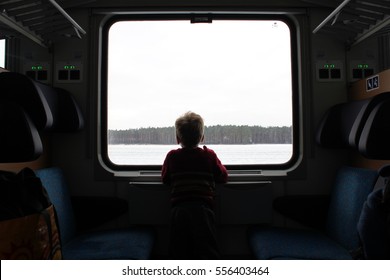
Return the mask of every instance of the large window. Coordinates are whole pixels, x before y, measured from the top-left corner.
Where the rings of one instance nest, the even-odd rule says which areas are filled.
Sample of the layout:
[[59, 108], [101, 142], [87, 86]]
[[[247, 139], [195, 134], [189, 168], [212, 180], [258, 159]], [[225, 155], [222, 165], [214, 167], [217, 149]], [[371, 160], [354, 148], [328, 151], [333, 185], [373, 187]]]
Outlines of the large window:
[[293, 43], [292, 36], [295, 32], [285, 19], [275, 18], [258, 19], [204, 18], [200, 24], [197, 19], [149, 19], [119, 18], [109, 22], [105, 28], [104, 55], [103, 84], [104, 108], [103, 148], [107, 161], [115, 167], [124, 168], [158, 168], [162, 163], [168, 151], [180, 147], [176, 144], [174, 125], [176, 118], [188, 111], [196, 112], [204, 118], [206, 127], [204, 144], [215, 151], [223, 163], [232, 169], [247, 168], [252, 166], [273, 167], [291, 164], [295, 153], [294, 114], [296, 93], [294, 87]]

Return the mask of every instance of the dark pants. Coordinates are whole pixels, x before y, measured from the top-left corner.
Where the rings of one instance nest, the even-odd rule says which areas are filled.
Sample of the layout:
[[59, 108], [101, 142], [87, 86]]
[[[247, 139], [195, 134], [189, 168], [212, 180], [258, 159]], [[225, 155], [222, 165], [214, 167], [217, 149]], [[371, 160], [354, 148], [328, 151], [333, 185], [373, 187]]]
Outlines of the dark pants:
[[208, 206], [200, 202], [184, 202], [173, 207], [171, 213], [171, 234], [170, 251], [172, 259], [219, 259], [219, 252], [217, 242], [216, 234], [215, 215], [213, 210]]

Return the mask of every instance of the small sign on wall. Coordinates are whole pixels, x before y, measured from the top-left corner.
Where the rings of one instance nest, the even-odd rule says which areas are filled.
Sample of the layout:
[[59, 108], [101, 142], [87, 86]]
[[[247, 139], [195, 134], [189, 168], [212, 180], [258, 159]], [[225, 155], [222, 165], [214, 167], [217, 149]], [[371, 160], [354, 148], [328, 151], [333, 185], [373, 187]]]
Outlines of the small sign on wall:
[[33, 61], [29, 61], [23, 64], [23, 73], [27, 76], [39, 82], [46, 83], [50, 82], [50, 64], [47, 62], [38, 61], [31, 62]]
[[82, 82], [83, 70], [83, 64], [79, 61], [64, 61], [62, 62], [58, 62], [56, 65], [55, 77], [55, 81], [58, 83], [78, 83]]
[[350, 85], [348, 97], [349, 100], [360, 100], [373, 97], [374, 96], [381, 93], [390, 91], [390, 68], [374, 75], [358, 81], [354, 82]]
[[317, 61], [316, 64], [316, 80], [320, 82], [339, 82], [344, 80], [344, 69], [343, 64], [341, 61], [337, 60], [325, 60], [323, 61]]
[[369, 91], [379, 88], [379, 75], [376, 75], [371, 77], [367, 79], [366, 80], [366, 91]]

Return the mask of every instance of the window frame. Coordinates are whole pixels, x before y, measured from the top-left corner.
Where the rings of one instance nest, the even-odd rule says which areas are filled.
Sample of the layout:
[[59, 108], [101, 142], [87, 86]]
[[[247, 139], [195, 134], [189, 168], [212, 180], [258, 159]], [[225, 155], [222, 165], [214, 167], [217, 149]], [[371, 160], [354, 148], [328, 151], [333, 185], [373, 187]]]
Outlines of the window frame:
[[3, 42], [4, 46], [4, 53], [1, 53], [2, 57], [3, 55], [2, 59], [4, 60], [4, 65], [2, 66], [1, 64], [0, 67], [2, 67], [4, 69], [8, 68], [7, 67], [7, 38], [6, 40], [5, 38], [0, 40]]
[[108, 153], [108, 110], [107, 106], [108, 102], [108, 91], [107, 87], [108, 71], [108, 43], [109, 31], [112, 25], [119, 21], [137, 21], [146, 20], [150, 21], [169, 20], [194, 20], [198, 19], [211, 20], [277, 20], [282, 21], [290, 28], [291, 52], [292, 98], [292, 155], [289, 161], [279, 164], [252, 164], [226, 165], [230, 176], [229, 179], [236, 176], [240, 180], [251, 180], [252, 177], [268, 175], [273, 176], [286, 176], [300, 166], [302, 162], [303, 150], [302, 124], [301, 87], [300, 63], [299, 28], [298, 24], [294, 18], [289, 13], [279, 13], [233, 12], [186, 12], [165, 12], [161, 13], [155, 12], [114, 14], [107, 16], [105, 20], [100, 24], [100, 71], [99, 75], [100, 83], [100, 95], [98, 103], [98, 109], [100, 121], [98, 131], [98, 157], [100, 165], [108, 171], [119, 177], [149, 177], [158, 176], [162, 165], [128, 165], [121, 165], [111, 162]]

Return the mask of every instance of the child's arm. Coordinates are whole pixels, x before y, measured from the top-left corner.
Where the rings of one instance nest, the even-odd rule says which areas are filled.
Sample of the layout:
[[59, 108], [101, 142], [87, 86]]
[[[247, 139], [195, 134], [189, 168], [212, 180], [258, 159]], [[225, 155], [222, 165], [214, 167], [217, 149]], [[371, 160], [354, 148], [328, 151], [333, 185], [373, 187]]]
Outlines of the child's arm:
[[214, 151], [210, 149], [209, 149], [205, 146], [203, 146], [203, 149], [209, 153], [212, 157], [214, 162], [214, 168], [213, 173], [215, 182], [218, 183], [226, 183], [228, 178], [228, 174], [226, 168], [221, 162]]
[[165, 184], [169, 185], [170, 183], [170, 174], [168, 166], [168, 154], [164, 161], [162, 168], [161, 174], [162, 178], [162, 182]]
[[218, 158], [217, 156], [216, 159], [216, 163], [217, 161], [215, 176], [215, 181], [218, 183], [226, 183], [228, 178], [228, 174], [226, 168], [221, 162]]

